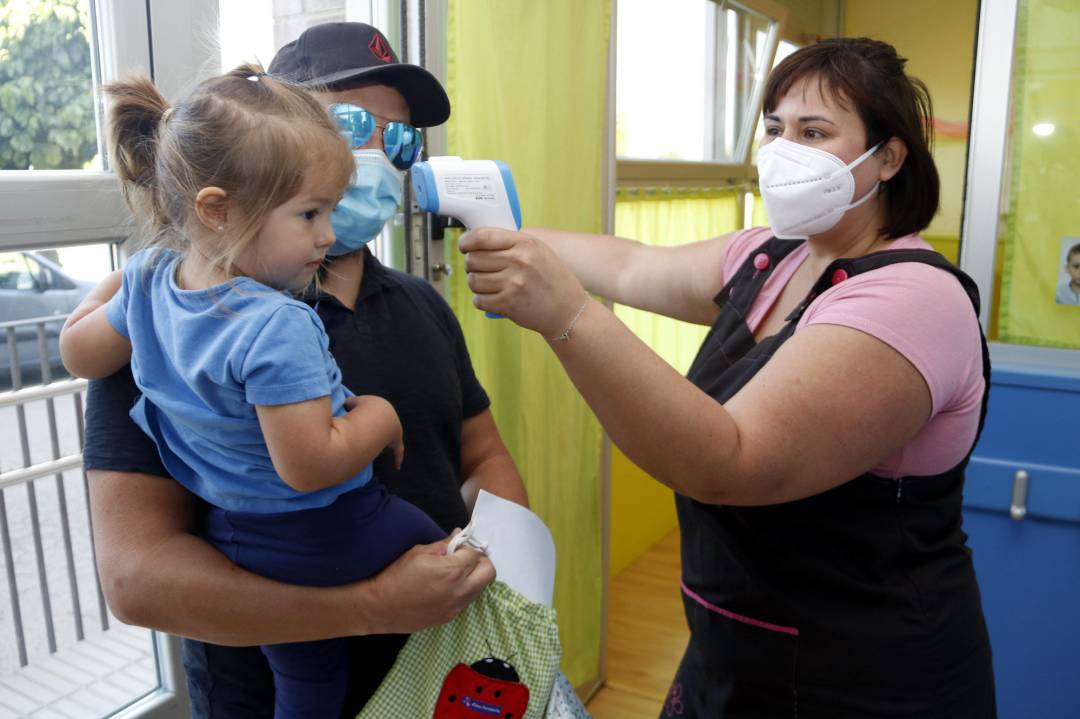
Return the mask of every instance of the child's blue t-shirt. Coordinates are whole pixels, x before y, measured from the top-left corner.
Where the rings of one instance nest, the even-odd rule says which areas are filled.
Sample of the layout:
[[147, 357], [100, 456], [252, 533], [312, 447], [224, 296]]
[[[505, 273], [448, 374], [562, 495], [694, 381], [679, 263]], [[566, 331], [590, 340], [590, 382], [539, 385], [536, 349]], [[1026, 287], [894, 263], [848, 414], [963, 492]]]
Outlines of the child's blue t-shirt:
[[344, 402], [350, 394], [341, 384], [340, 370], [328, 351], [328, 338], [319, 316], [308, 306], [246, 276], [203, 290], [183, 290], [175, 283], [180, 254], [165, 250], [145, 250], [132, 256], [124, 268], [122, 287], [106, 306], [107, 317], [114, 328], [132, 341], [132, 373], [143, 395], [130, 412], [135, 422], [155, 441], [165, 467], [178, 482], [208, 502], [225, 510], [263, 513], [284, 512], [327, 506], [343, 493], [362, 486], [371, 479], [371, 466], [339, 485], [305, 494], [288, 486], [275, 472], [254, 406], [288, 404], [329, 396], [335, 417], [345, 414]]

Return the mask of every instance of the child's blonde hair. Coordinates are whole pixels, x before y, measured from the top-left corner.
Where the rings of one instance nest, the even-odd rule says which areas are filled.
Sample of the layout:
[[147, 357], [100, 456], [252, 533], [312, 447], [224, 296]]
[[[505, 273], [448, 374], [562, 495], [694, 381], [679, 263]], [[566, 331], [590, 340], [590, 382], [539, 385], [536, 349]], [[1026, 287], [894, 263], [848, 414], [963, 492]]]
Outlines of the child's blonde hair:
[[231, 275], [238, 275], [234, 262], [257, 235], [269, 212], [298, 193], [308, 172], [320, 172], [328, 185], [344, 191], [355, 169], [352, 153], [328, 113], [305, 88], [266, 75], [258, 65], [248, 64], [203, 82], [188, 96], [172, 107], [147, 77], [137, 75], [103, 88], [110, 105], [108, 138], [111, 163], [123, 183], [124, 196], [132, 210], [147, 226], [143, 243], [186, 250], [189, 242], [185, 228], [195, 207], [195, 199], [202, 188], [214, 186], [225, 191], [230, 212], [230, 231], [237, 241], [200, 249], [212, 263]]

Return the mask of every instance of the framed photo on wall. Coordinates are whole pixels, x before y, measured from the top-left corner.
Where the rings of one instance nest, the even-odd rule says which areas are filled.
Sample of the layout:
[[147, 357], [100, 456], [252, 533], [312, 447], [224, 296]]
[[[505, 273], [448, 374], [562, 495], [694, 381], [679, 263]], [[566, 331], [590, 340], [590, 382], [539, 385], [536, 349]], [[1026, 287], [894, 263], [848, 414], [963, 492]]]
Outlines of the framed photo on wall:
[[1059, 264], [1058, 281], [1055, 287], [1055, 300], [1057, 304], [1080, 307], [1080, 236], [1067, 236], [1062, 238], [1059, 256]]

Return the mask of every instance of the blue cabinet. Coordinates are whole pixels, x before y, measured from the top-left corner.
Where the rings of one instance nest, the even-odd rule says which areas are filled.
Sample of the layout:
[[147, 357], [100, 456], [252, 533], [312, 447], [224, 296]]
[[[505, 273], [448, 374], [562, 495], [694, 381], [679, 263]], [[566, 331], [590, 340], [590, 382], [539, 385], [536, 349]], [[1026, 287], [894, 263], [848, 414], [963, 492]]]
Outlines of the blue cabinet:
[[1080, 716], [1080, 426], [1080, 373], [1036, 373], [1002, 366], [994, 369], [987, 423], [969, 467], [965, 492], [964, 527], [969, 536], [993, 648], [999, 715], [1003, 719], [1075, 719]]

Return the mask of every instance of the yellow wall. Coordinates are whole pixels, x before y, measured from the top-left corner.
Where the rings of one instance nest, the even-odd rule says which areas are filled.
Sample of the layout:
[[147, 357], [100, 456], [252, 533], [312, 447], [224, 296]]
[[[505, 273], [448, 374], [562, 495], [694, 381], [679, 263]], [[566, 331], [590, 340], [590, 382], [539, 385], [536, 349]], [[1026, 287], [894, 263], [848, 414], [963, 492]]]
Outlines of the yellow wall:
[[677, 525], [673, 491], [650, 477], [613, 446], [611, 465], [611, 521], [609, 567], [609, 576], [615, 576], [660, 540], [676, 529]]
[[929, 88], [936, 118], [940, 121], [935, 144], [935, 158], [941, 178], [941, 207], [937, 216], [924, 233], [948, 257], [955, 259], [956, 243], [959, 238], [966, 157], [966, 131], [969, 115], [978, 5], [977, 0], [910, 0], [900, 3], [883, 2], [879, 0], [846, 0], [844, 17], [844, 34], [848, 36], [867, 36], [890, 43], [908, 60], [907, 69], [910, 74], [922, 80]]
[[837, 34], [842, 21], [841, 0], [778, 0], [778, 3], [787, 9], [787, 15], [783, 31], [783, 37], [790, 42], [800, 45], [804, 45], [814, 41], [818, 37], [832, 36]]

